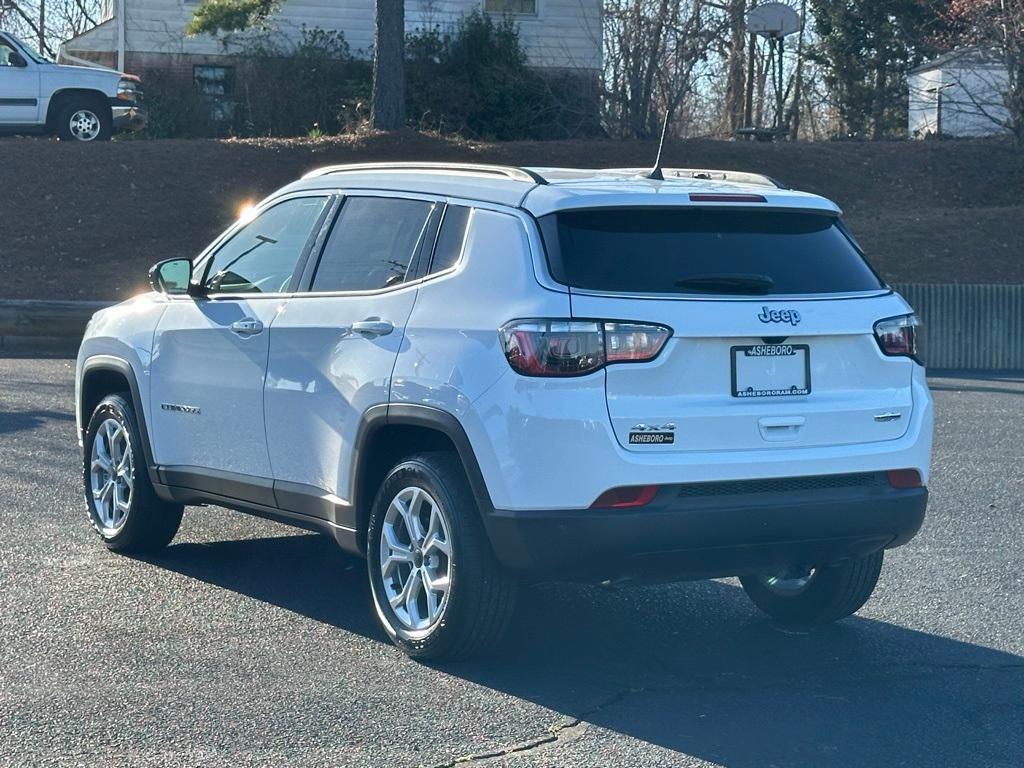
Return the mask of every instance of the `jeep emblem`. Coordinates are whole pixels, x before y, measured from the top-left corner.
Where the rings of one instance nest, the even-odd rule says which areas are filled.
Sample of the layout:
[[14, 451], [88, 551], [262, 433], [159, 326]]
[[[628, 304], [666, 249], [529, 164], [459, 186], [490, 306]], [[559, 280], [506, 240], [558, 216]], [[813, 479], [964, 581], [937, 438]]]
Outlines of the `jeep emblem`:
[[781, 310], [770, 310], [767, 306], [763, 306], [761, 313], [756, 317], [763, 323], [788, 323], [795, 326], [800, 322], [801, 316], [798, 311], [789, 309]]

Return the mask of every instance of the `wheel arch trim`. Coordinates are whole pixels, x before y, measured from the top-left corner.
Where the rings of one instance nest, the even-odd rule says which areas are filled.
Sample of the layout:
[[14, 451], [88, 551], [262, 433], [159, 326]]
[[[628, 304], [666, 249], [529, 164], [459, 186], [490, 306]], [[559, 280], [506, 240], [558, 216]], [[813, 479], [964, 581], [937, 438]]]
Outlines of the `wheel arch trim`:
[[84, 412], [84, 395], [85, 383], [91, 373], [106, 371], [116, 373], [124, 377], [129, 386], [129, 392], [135, 412], [135, 416], [141, 435], [142, 449], [148, 474], [153, 485], [160, 483], [153, 456], [150, 433], [135, 370], [127, 360], [111, 355], [97, 355], [87, 358], [82, 366], [80, 381], [81, 390], [76, 408], [79, 416], [83, 438], [92, 414]]
[[402, 403], [382, 403], [369, 408], [362, 416], [353, 448], [350, 499], [353, 508], [358, 516], [357, 529], [363, 534], [369, 515], [369, 509], [372, 499], [367, 500], [360, 497], [360, 487], [364, 472], [368, 470], [367, 446], [381, 429], [394, 426], [418, 427], [440, 433], [449, 439], [455, 448], [465, 472], [472, 492], [483, 513], [494, 508], [478, 461], [469, 439], [458, 418], [449, 412], [432, 406]]

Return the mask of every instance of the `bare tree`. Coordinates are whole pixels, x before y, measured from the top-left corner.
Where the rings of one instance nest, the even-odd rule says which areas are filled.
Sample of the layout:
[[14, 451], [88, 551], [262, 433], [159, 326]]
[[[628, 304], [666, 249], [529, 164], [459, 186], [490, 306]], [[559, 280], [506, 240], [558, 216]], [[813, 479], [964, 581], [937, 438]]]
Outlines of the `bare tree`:
[[747, 34], [746, 29], [747, 0], [729, 0], [726, 12], [728, 16], [729, 36], [725, 77], [726, 81], [724, 105], [725, 128], [727, 135], [731, 135], [742, 125], [745, 95]]
[[658, 134], [663, 113], [672, 106], [683, 107], [686, 97], [694, 93], [695, 76], [707, 61], [712, 44], [728, 29], [728, 15], [721, 4], [700, 0], [606, 0], [604, 12], [605, 63], [605, 121], [611, 134], [622, 137], [649, 138]]
[[991, 109], [983, 111], [1013, 135], [1018, 146], [1024, 147], [1024, 0], [953, 0], [950, 11], [950, 19], [954, 26], [954, 39], [961, 43], [977, 46], [981, 50], [988, 52], [1006, 68], [1006, 85], [1003, 97], [1007, 115], [994, 118], [999, 113]]
[[397, 130], [403, 127], [405, 120], [404, 74], [404, 37], [405, 33], [404, 0], [377, 0], [375, 7], [375, 28], [373, 70], [373, 92], [371, 122], [374, 128], [385, 130]]
[[55, 57], [61, 43], [94, 27], [100, 22], [100, 0], [0, 0], [0, 27], [34, 44], [44, 55]]

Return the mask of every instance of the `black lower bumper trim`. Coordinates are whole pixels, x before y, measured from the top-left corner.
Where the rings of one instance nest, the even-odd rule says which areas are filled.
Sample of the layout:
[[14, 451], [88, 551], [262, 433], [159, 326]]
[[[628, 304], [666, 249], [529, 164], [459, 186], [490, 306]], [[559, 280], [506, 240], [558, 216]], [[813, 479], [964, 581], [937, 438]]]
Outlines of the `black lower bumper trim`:
[[923, 522], [927, 500], [927, 489], [892, 489], [886, 482], [832, 487], [824, 482], [818, 487], [780, 491], [740, 489], [739, 493], [705, 494], [692, 492], [693, 485], [663, 486], [652, 503], [639, 509], [609, 509], [521, 511], [494, 510], [483, 517], [496, 556], [506, 567], [545, 576], [593, 581], [620, 578], [706, 578], [765, 572], [795, 564], [818, 565], [901, 545], [913, 538]]

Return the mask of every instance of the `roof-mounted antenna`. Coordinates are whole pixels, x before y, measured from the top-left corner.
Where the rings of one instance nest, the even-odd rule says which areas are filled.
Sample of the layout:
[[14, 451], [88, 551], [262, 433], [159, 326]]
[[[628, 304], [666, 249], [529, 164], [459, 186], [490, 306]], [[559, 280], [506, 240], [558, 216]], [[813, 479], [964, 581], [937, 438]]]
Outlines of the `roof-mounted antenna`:
[[670, 106], [666, 111], [664, 119], [655, 163], [653, 168], [647, 174], [641, 174], [641, 178], [663, 181], [664, 179], [662, 168], [662, 154], [668, 127], [673, 110]]

